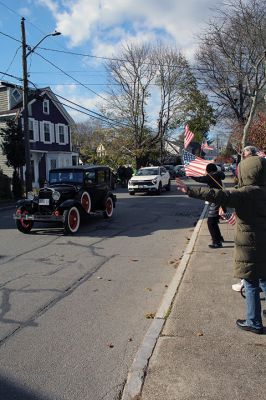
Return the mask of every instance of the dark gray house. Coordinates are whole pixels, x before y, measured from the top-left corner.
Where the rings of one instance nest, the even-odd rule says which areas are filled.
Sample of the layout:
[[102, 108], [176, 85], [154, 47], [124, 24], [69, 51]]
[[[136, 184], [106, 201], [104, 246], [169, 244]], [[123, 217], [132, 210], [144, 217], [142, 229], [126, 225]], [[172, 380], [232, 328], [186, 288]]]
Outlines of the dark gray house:
[[[39, 184], [48, 178], [48, 173], [51, 168], [75, 165], [78, 163], [78, 153], [73, 150], [71, 135], [74, 124], [73, 120], [49, 87], [41, 89], [30, 90], [28, 110], [29, 114], [29, 126], [30, 148], [32, 169], [33, 187], [39, 187]], [[6, 121], [11, 118], [16, 118], [23, 132], [23, 125], [22, 88], [16, 85], [5, 82], [0, 82], [0, 128], [4, 126]], [[5, 158], [0, 150], [0, 167], [6, 175], [11, 176], [13, 171], [5, 165]]]

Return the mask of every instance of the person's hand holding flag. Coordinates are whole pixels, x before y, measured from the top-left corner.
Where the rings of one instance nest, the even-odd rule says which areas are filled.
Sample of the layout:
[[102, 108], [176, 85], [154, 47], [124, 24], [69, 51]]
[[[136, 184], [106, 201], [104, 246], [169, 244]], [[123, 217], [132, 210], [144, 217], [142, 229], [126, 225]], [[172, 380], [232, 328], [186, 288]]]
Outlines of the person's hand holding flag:
[[175, 180], [176, 182], [177, 190], [178, 190], [186, 194], [188, 189], [187, 185], [185, 185], [185, 184], [180, 178], [176, 178]]

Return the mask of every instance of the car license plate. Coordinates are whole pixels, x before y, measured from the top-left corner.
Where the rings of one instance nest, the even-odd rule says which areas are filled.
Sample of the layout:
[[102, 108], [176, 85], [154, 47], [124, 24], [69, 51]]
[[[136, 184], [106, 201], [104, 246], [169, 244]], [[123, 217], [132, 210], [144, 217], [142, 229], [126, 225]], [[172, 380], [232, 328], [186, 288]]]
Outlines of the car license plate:
[[49, 205], [49, 199], [39, 199], [39, 205]]
[[142, 185], [137, 186], [141, 189], [145, 187]]

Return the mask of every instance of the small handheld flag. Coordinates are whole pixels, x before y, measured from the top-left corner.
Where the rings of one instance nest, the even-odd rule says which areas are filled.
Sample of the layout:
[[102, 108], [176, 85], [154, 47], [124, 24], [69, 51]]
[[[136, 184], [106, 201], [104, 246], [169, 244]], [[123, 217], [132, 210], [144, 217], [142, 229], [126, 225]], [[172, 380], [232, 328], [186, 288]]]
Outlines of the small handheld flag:
[[228, 212], [224, 212], [224, 211], [221, 206], [219, 209], [219, 216], [229, 224], [234, 225], [235, 225], [236, 221], [236, 216], [235, 212], [232, 213]]
[[184, 149], [186, 149], [191, 141], [193, 140], [194, 136], [195, 136], [193, 132], [190, 131], [188, 124], [186, 124], [185, 127], [184, 144]]
[[192, 154], [192, 153], [188, 152], [185, 150], [183, 150], [182, 153], [185, 172], [187, 176], [192, 176], [197, 177], [205, 175], [206, 171], [206, 167], [210, 162], [209, 160], [205, 160]]

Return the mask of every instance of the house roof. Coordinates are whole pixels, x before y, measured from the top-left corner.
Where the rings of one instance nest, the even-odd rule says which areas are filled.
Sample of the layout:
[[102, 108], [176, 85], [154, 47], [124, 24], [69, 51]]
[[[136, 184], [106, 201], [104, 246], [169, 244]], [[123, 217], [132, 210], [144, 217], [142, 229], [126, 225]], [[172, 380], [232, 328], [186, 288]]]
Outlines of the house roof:
[[[69, 125], [73, 125], [76, 123], [61, 103], [60, 101], [52, 91], [50, 87], [46, 87], [44, 88], [32, 89], [31, 87], [29, 90], [28, 101], [29, 103], [38, 100], [37, 96], [43, 96], [46, 94], [51, 100], [60, 112], [65, 118], [68, 121]], [[0, 115], [5, 115], [7, 114], [12, 115], [12, 113], [16, 113], [17, 109], [23, 108], [23, 104], [21, 101], [20, 103], [16, 104], [14, 108], [14, 109], [5, 112], [1, 112]], [[21, 90], [23, 90], [22, 86], [13, 84], [8, 82], [0, 81], [0, 87], [3, 86], [13, 88], [17, 88]]]

